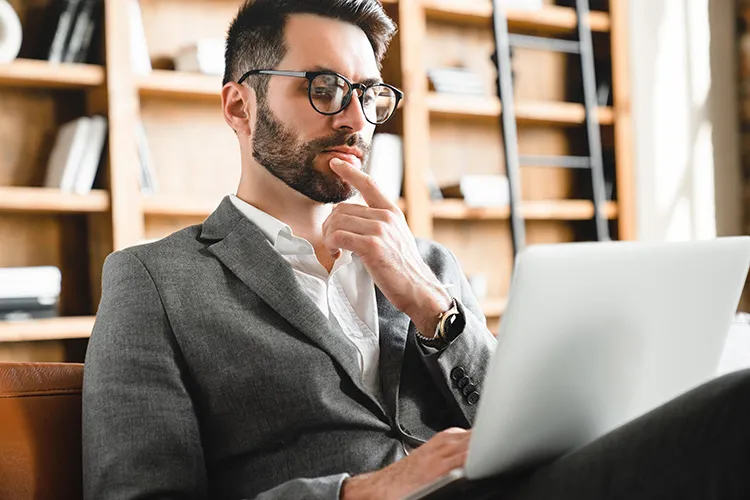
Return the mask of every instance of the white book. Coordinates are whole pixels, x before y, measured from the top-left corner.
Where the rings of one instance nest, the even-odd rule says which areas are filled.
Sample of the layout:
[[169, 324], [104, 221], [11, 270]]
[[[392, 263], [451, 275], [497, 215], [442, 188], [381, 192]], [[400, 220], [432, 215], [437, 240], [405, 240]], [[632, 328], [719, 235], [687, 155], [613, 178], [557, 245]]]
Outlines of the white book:
[[78, 169], [84, 156], [89, 138], [91, 126], [91, 120], [87, 117], [80, 117], [61, 126], [55, 140], [47, 166], [44, 187], [57, 188], [66, 192], [73, 192]]
[[129, 17], [130, 37], [132, 45], [131, 48], [131, 61], [134, 73], [142, 75], [151, 73], [152, 67], [148, 47], [145, 29], [143, 22], [142, 12], [140, 7], [139, 0], [129, 0]]
[[54, 266], [39, 266], [35, 267], [22, 267], [0, 268], [0, 299], [37, 298], [47, 297], [48, 298], [55, 298], [59, 296], [61, 291], [61, 280], [62, 278], [60, 269]]
[[148, 143], [148, 139], [146, 131], [142, 121], [138, 120], [136, 124], [136, 129], [135, 134], [140, 164], [139, 175], [141, 190], [142, 194], [156, 194], [159, 190], [159, 185], [156, 175], [156, 171]]
[[393, 201], [398, 201], [401, 195], [403, 179], [403, 148], [401, 136], [391, 134], [379, 133], [374, 136], [372, 143], [372, 147], [367, 169], [368, 173], [376, 182], [386, 196]]
[[95, 178], [101, 159], [107, 132], [107, 120], [104, 116], [96, 115], [91, 118], [89, 134], [85, 152], [78, 170], [75, 182], [74, 192], [83, 195], [90, 193], [94, 183]]

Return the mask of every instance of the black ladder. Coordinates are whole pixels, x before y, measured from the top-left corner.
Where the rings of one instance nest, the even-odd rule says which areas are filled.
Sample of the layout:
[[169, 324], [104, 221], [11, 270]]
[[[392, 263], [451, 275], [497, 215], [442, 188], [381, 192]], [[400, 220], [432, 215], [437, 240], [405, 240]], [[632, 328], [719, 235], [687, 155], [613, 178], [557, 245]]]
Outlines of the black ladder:
[[[608, 221], [604, 212], [606, 198], [600, 129], [597, 111], [598, 106], [592, 35], [589, 23], [589, 0], [576, 0], [578, 40], [570, 40], [514, 34], [509, 34], [508, 23], [501, 0], [493, 0], [493, 20], [496, 50], [495, 61], [498, 72], [498, 94], [502, 104], [501, 125], [503, 133], [506, 170], [509, 184], [510, 218], [515, 255], [526, 246], [525, 226], [521, 203], [520, 167], [526, 165], [589, 169], [591, 174], [593, 200], [597, 239], [602, 242], [610, 240]], [[580, 54], [584, 96], [585, 120], [590, 155], [586, 157], [525, 155], [519, 155], [511, 64], [511, 49], [516, 47]]]

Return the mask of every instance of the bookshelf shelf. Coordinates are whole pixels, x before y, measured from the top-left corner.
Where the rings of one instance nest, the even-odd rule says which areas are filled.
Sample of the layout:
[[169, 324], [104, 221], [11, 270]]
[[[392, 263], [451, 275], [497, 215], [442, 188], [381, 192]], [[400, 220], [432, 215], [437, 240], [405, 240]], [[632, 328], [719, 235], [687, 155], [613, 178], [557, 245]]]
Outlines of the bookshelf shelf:
[[78, 89], [96, 88], [102, 86], [105, 80], [105, 72], [103, 67], [97, 65], [66, 63], [53, 64], [46, 61], [25, 59], [18, 59], [11, 63], [0, 64], [0, 86], [13, 86], [39, 88]]
[[82, 195], [66, 193], [54, 188], [28, 187], [0, 187], [0, 212], [9, 213], [42, 213], [46, 214], [65, 213], [99, 213], [108, 211], [110, 207], [110, 198], [108, 192], [103, 190], [92, 190], [90, 194]]
[[[538, 10], [508, 10], [506, 14], [511, 31], [522, 31], [543, 32], [549, 34], [559, 34], [573, 32], [577, 26], [577, 17], [574, 9], [566, 7], [547, 6]], [[470, 2], [454, 0], [422, 0], [427, 18], [436, 21], [475, 24], [491, 26], [493, 11], [491, 2], [487, 1]], [[606, 13], [593, 11], [590, 16], [591, 27], [594, 32], [608, 32], [610, 28], [610, 16]]]
[[174, 98], [172, 99], [217, 99], [221, 97], [221, 77], [211, 76], [166, 70], [154, 70], [148, 75], [137, 76], [137, 84], [141, 96]]
[[498, 318], [503, 315], [506, 309], [507, 305], [507, 299], [503, 297], [492, 297], [486, 299], [482, 301], [482, 306], [484, 314], [488, 318]]
[[90, 337], [95, 321], [95, 317], [66, 317], [20, 321], [0, 321], [0, 342], [13, 342], [74, 339]]
[[[586, 220], [594, 217], [594, 204], [587, 200], [558, 200], [554, 201], [525, 201], [522, 208], [524, 218], [530, 220]], [[433, 202], [432, 209], [433, 218], [437, 220], [508, 220], [511, 212], [508, 206], [500, 207], [468, 207], [462, 200], [454, 199], [449, 199]], [[613, 202], [608, 202], [605, 207], [605, 214], [610, 220], [617, 217], [617, 204]]]
[[[460, 118], [470, 119], [499, 118], [501, 111], [501, 103], [499, 98], [490, 96], [484, 97], [444, 94], [432, 92], [427, 96], [427, 103], [430, 113], [434, 117], [453, 119]], [[554, 125], [576, 125], [583, 124], [585, 120], [585, 110], [583, 104], [564, 102], [542, 101], [521, 101], [516, 103], [516, 115], [519, 122]], [[601, 125], [612, 125], [614, 121], [614, 111], [608, 107], [600, 107], [598, 111], [598, 117]]]

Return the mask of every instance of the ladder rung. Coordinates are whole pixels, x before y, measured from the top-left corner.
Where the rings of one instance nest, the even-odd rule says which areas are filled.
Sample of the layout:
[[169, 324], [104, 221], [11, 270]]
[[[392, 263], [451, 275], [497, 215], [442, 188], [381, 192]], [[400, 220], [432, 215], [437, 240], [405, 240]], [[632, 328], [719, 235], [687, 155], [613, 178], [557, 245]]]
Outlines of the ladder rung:
[[563, 168], [588, 169], [591, 168], [591, 161], [589, 157], [566, 156], [548, 155], [520, 155], [519, 159], [522, 166], [558, 167]]
[[509, 37], [510, 46], [516, 48], [523, 48], [561, 52], [575, 54], [581, 54], [581, 47], [578, 41], [565, 40], [552, 38], [515, 34], [511, 34]]

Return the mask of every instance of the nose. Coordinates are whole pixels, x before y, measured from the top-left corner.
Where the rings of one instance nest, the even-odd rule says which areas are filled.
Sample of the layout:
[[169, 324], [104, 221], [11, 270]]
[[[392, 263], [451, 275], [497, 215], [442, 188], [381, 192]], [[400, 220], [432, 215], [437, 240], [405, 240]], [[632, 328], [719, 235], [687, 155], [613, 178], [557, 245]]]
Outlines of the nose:
[[346, 129], [355, 132], [360, 132], [369, 124], [364, 115], [364, 111], [361, 104], [360, 97], [362, 91], [359, 89], [354, 89], [350, 101], [344, 110], [333, 116], [333, 128], [339, 130]]

